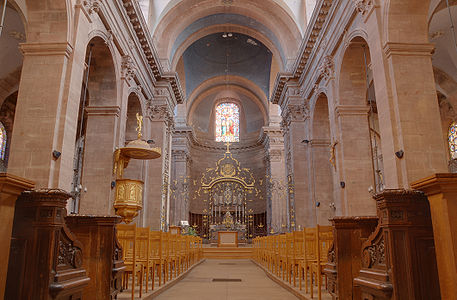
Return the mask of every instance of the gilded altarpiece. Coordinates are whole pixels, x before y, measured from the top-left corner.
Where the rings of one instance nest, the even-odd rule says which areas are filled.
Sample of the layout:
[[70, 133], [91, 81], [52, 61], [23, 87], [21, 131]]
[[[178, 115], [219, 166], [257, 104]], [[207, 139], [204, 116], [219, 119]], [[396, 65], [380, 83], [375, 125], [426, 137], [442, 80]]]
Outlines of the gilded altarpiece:
[[[263, 189], [263, 179], [256, 180], [255, 176], [251, 170], [247, 168], [243, 168], [238, 160], [234, 158], [229, 148], [230, 144], [227, 142], [227, 149], [223, 157], [218, 160], [214, 168], [207, 168], [205, 172], [201, 174], [200, 181], [194, 180], [193, 184], [195, 188], [193, 195], [192, 201], [203, 201], [203, 205], [202, 218], [199, 230], [200, 235], [204, 238], [211, 241], [216, 237], [218, 231], [231, 230], [239, 231], [239, 240], [244, 241], [250, 240], [258, 234], [256, 216], [254, 209], [254, 201], [265, 201]], [[262, 226], [266, 224], [264, 220]]]

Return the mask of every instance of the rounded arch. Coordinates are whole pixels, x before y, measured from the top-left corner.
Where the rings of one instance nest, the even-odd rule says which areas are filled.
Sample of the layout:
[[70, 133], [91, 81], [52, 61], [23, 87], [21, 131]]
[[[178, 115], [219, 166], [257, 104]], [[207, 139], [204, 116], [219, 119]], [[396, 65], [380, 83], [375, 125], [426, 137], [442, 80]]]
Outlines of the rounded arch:
[[127, 116], [125, 134], [125, 139], [126, 143], [129, 141], [136, 140], [137, 138], [137, 134], [136, 130], [137, 126], [137, 121], [136, 114], [144, 115], [142, 113], [142, 108], [141, 101], [138, 95], [134, 92], [133, 92], [129, 94], [129, 95], [127, 103]]
[[365, 39], [359, 36], [355, 36], [347, 45], [342, 54], [341, 63], [338, 67], [336, 73], [338, 76], [338, 92], [339, 96], [338, 101], [340, 105], [367, 105], [366, 101], [367, 81], [367, 66], [369, 66], [371, 61], [370, 54], [370, 49]]
[[386, 42], [403, 43], [429, 43], [428, 32], [428, 17], [430, 4], [430, 0], [424, 0], [420, 1], [414, 0], [386, 0], [384, 10], [384, 39]]
[[72, 10], [73, 6], [71, 0], [59, 1], [57, 5], [54, 1], [42, 0], [25, 0], [27, 11], [27, 42], [38, 42], [45, 43], [68, 42], [72, 41]]
[[224, 82], [225, 76], [218, 76], [203, 83], [189, 96], [187, 114], [189, 123], [190, 118], [201, 101], [202, 101], [208, 96], [213, 93], [218, 93], [230, 90], [246, 96], [257, 105], [262, 114], [265, 124], [268, 124], [268, 116], [266, 102], [260, 99], [266, 99], [266, 97], [262, 90], [256, 85], [243, 77], [235, 76], [228, 76], [227, 80]]
[[285, 67], [282, 52], [281, 54], [281, 49], [278, 49], [275, 44], [268, 39], [264, 34], [249, 27], [231, 24], [217, 24], [219, 25], [214, 25], [203, 28], [187, 37], [187, 39], [177, 46], [176, 50], [172, 52], [171, 63], [171, 69], [176, 70], [177, 65], [179, 61], [186, 49], [199, 39], [214, 33], [223, 32], [227, 30], [227, 26], [230, 26], [230, 31], [234, 33], [239, 33], [247, 35], [252, 37], [263, 43], [273, 54], [273, 59], [279, 64], [279, 68], [282, 69]]
[[116, 70], [115, 60], [112, 52], [109, 46], [103, 38], [103, 37], [97, 35], [89, 41], [86, 52], [86, 61], [89, 63], [90, 58], [90, 65], [87, 85], [89, 97], [86, 101], [86, 106], [112, 106], [117, 104], [118, 94], [117, 81], [118, 83], [118, 72]]
[[327, 142], [330, 142], [330, 130], [329, 107], [329, 101], [327, 95], [323, 92], [318, 92], [318, 93], [311, 108], [312, 109], [311, 122], [312, 126], [311, 135], [311, 139], [313, 140], [317, 139], [322, 140], [327, 140]]
[[264, 91], [260, 87], [250, 80], [244, 77], [233, 75], [226, 76], [216, 76], [207, 80], [199, 85], [188, 97], [188, 111], [194, 105], [193, 103], [199, 99], [205, 93], [215, 88], [233, 87], [244, 90], [247, 93], [266, 111], [267, 105], [267, 97]]
[[[160, 57], [171, 59], [172, 48], [179, 35], [187, 29], [192, 24], [196, 21], [207, 16], [222, 14], [233, 14], [248, 17], [254, 20], [272, 32], [279, 42], [284, 51], [287, 58], [293, 58], [295, 55], [302, 37], [300, 31], [293, 18], [286, 12], [273, 0], [264, 0], [268, 3], [264, 3], [261, 7], [252, 0], [242, 1], [238, 1], [229, 6], [224, 5], [222, 2], [215, 5], [214, 1], [206, 0], [200, 1], [197, 10], [194, 6], [194, 1], [190, 0], [185, 0], [173, 5], [170, 3], [169, 7], [164, 11], [159, 23], [153, 33], [154, 37], [161, 37], [158, 41], [157, 48]], [[181, 22], [175, 22], [178, 18]], [[226, 30], [232, 30], [229, 26]]]

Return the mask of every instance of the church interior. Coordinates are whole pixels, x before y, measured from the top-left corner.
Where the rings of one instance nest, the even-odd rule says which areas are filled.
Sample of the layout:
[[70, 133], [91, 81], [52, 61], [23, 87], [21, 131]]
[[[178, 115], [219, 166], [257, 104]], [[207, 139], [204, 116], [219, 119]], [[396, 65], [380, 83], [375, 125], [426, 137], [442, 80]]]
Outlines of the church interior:
[[0, 217], [2, 221], [0, 253], [0, 299], [73, 299], [221, 299], [428, 300], [457, 300], [457, 112], [457, 13], [457, 0], [16, 0], [0, 0]]

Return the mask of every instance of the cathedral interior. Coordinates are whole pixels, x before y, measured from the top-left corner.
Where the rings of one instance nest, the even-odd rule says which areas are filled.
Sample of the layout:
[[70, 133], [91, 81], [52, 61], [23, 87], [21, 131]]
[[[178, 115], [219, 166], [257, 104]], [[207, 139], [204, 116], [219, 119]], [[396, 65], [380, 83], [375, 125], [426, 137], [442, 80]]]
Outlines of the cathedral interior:
[[0, 0], [0, 217], [2, 221], [0, 253], [0, 298], [11, 300], [24, 299], [251, 299], [414, 300], [457, 299], [457, 112], [457, 12], [456, 0]]

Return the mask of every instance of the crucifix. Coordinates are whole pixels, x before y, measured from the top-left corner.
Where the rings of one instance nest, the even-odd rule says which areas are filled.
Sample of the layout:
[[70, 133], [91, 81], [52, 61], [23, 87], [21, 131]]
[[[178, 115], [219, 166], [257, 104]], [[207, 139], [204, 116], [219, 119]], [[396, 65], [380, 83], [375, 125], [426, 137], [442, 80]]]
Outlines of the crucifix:
[[230, 151], [229, 146], [230, 148], [231, 143], [227, 141], [225, 145], [226, 145], [227, 148], [226, 153], [230, 153]]

